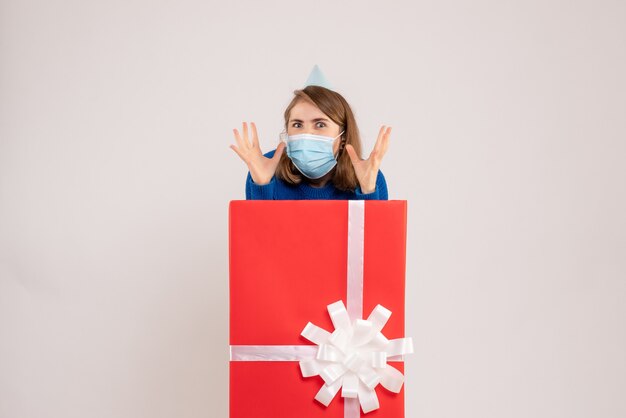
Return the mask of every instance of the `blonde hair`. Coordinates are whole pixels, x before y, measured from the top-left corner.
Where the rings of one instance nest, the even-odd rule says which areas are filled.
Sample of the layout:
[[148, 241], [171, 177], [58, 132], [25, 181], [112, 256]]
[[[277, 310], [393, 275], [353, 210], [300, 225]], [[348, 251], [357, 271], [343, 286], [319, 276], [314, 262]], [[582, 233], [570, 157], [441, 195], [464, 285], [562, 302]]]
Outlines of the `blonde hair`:
[[[345, 191], [354, 191], [358, 184], [357, 178], [352, 163], [348, 154], [344, 149], [346, 144], [352, 144], [357, 155], [361, 156], [361, 140], [354, 115], [347, 101], [338, 93], [320, 86], [308, 86], [303, 89], [294, 91], [294, 97], [284, 112], [285, 130], [287, 129], [291, 110], [298, 103], [302, 101], [308, 101], [316, 106], [335, 123], [340, 126], [340, 131], [345, 130], [339, 149], [336, 166], [330, 171], [333, 173], [331, 181], [337, 189]], [[285, 151], [281, 156], [276, 172], [277, 177], [289, 184], [295, 185], [301, 183], [305, 178], [295, 166]]]

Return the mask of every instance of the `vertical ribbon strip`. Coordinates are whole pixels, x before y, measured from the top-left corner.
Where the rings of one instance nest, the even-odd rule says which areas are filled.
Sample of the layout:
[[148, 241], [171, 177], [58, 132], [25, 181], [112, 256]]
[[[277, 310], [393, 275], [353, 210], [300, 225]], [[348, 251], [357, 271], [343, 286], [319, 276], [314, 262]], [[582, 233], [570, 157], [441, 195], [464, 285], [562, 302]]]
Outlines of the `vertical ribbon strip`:
[[349, 200], [348, 217], [348, 237], [347, 260], [347, 307], [349, 318], [353, 321], [363, 318], [363, 276], [364, 254], [364, 246], [365, 200]]

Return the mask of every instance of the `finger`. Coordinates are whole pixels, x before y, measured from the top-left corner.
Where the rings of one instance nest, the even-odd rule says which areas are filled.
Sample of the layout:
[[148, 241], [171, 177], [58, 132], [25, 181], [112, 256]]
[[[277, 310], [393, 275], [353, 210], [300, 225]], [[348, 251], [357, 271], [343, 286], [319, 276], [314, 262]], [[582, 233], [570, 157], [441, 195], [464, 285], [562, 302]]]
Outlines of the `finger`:
[[248, 136], [248, 127], [246, 122], [243, 122], [243, 137], [245, 144], [248, 147], [246, 148], [251, 148], [251, 145]]
[[242, 148], [244, 147], [244, 143], [237, 129], [233, 129], [233, 130], [237, 144], [240, 148]]
[[388, 143], [389, 137], [391, 131], [391, 127], [386, 127], [388, 126], [383, 125], [384, 131], [382, 128], [379, 134], [379, 137], [376, 143], [373, 151], [375, 151], [374, 153], [379, 162], [385, 154]]
[[285, 144], [281, 142], [277, 147], [275, 152], [272, 158], [272, 160], [276, 160], [280, 159], [285, 147]]
[[380, 157], [384, 156], [387, 151], [388, 146], [389, 146], [391, 130], [393, 128], [389, 127], [388, 128], [384, 137], [383, 140], [382, 148]]
[[244, 157], [241, 153], [239, 149], [234, 145], [230, 145], [229, 147], [234, 150], [241, 159], [242, 159], [245, 163], [246, 161]]
[[368, 160], [370, 163], [375, 165], [378, 160], [380, 153], [375, 147], [371, 152], [368, 158]]
[[381, 145], [382, 139], [384, 135], [385, 129], [385, 125], [382, 125], [379, 131], [378, 136], [373, 148], [373, 151], [375, 151], [379, 149]]
[[350, 158], [353, 165], [357, 165], [360, 160], [356, 153], [356, 152], [351, 144], [347, 144], [345, 147], [345, 149], [347, 152]]
[[251, 122], [252, 132], [252, 146], [255, 147], [260, 148], [259, 146], [258, 135], [256, 125], [254, 122]]

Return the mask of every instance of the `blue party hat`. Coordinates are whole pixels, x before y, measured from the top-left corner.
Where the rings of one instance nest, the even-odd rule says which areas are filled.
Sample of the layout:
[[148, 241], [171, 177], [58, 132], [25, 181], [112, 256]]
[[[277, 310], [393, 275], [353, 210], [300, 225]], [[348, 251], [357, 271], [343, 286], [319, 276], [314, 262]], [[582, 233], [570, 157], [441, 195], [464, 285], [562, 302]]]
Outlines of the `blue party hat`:
[[310, 85], [314, 85], [324, 87], [328, 89], [332, 90], [331, 86], [317, 64], [313, 68], [303, 88]]

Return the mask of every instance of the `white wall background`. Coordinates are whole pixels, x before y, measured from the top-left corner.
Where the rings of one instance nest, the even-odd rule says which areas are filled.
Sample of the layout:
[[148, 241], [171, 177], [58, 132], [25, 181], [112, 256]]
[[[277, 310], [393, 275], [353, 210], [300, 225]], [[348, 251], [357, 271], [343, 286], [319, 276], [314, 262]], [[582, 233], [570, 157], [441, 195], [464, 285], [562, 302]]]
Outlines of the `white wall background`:
[[409, 200], [407, 334], [415, 338], [417, 352], [407, 360], [407, 416], [435, 418], [472, 417], [620, 418], [626, 416], [626, 83], [626, 4], [622, 1], [366, 1], [265, 2], [0, 0], [0, 418], [81, 417], [227, 417], [227, 361], [227, 206], [230, 199], [243, 199], [246, 168], [230, 148], [232, 130], [246, 120], [258, 123], [263, 151], [275, 145], [285, 107], [316, 62], [354, 108], [368, 151], [381, 124], [393, 125], [392, 141], [382, 166], [392, 198]]

